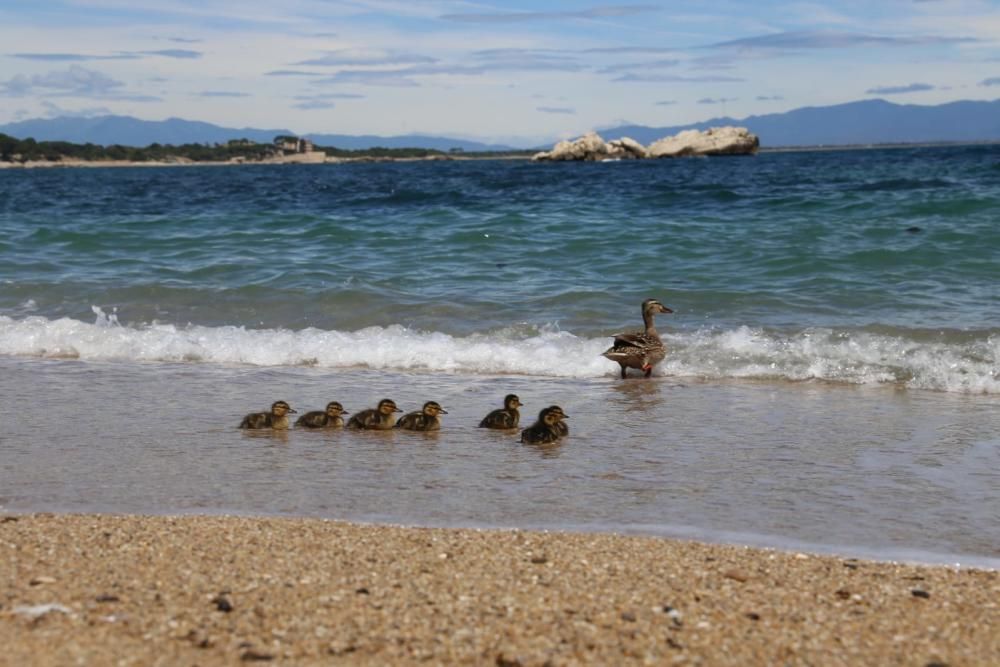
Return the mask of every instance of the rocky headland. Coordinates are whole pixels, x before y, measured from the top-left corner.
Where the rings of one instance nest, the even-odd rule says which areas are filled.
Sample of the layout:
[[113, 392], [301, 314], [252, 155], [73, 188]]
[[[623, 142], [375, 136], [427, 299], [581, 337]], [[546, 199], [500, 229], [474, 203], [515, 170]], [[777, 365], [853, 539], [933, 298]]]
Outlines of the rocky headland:
[[590, 132], [576, 140], [558, 142], [551, 151], [539, 152], [532, 157], [532, 161], [594, 161], [628, 159], [647, 159], [701, 156], [736, 155], [756, 155], [760, 145], [759, 138], [742, 127], [725, 126], [701, 130], [690, 130], [657, 140], [647, 147], [628, 137], [606, 141], [595, 132]]

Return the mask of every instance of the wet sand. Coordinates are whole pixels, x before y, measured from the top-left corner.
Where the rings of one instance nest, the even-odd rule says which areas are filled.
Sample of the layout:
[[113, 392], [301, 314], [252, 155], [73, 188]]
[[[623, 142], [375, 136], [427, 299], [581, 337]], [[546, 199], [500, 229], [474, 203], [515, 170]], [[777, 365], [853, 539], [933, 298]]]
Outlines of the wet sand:
[[0, 665], [218, 665], [260, 661], [293, 665], [454, 663], [503, 665], [628, 664], [992, 665], [1000, 654], [1000, 572], [895, 564], [659, 539], [610, 535], [408, 528], [358, 525], [319, 520], [187, 516], [39, 515], [0, 515]]

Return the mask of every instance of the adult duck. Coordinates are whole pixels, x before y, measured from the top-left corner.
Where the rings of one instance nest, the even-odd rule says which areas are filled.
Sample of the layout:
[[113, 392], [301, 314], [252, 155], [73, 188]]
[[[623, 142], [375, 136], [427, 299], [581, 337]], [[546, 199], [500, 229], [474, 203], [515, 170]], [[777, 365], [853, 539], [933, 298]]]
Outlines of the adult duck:
[[675, 311], [660, 303], [656, 298], [643, 301], [641, 308], [645, 328], [643, 333], [620, 333], [615, 335], [613, 345], [601, 355], [620, 364], [622, 380], [626, 378], [627, 367], [643, 370], [645, 377], [650, 377], [653, 369], [665, 356], [666, 349], [655, 327], [655, 315], [659, 313], [671, 313]]
[[497, 409], [490, 412], [479, 424], [479, 428], [500, 429], [509, 430], [519, 427], [519, 407], [523, 406], [516, 394], [508, 394], [504, 399], [503, 408]]
[[393, 413], [402, 412], [396, 405], [394, 401], [386, 398], [381, 400], [376, 408], [372, 408], [364, 410], [352, 416], [346, 426], [351, 429], [366, 430], [389, 430], [393, 428], [394, 424]]

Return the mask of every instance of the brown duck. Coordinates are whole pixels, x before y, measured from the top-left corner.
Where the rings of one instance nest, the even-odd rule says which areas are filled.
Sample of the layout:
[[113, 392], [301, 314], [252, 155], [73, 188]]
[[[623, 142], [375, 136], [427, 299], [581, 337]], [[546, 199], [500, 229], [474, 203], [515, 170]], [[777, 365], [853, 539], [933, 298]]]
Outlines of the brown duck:
[[394, 424], [393, 414], [397, 412], [402, 412], [391, 399], [382, 399], [376, 408], [372, 408], [364, 410], [352, 416], [347, 424], [347, 428], [363, 430], [389, 430], [393, 428]]
[[395, 425], [395, 428], [414, 431], [433, 431], [441, 429], [441, 422], [438, 415], [449, 414], [436, 401], [428, 401], [423, 406], [422, 410], [408, 413], [398, 419]]
[[300, 427], [313, 429], [332, 428], [339, 428], [343, 427], [345, 423], [342, 414], [349, 414], [338, 401], [333, 401], [328, 403], [324, 411], [310, 411], [300, 416], [295, 423], [295, 427]]
[[502, 429], [516, 429], [519, 425], [519, 407], [523, 406], [517, 395], [509, 394], [504, 399], [504, 407], [490, 412], [479, 424], [479, 428]]
[[269, 412], [260, 412], [247, 414], [240, 423], [239, 428], [244, 429], [287, 429], [289, 426], [288, 414], [295, 414], [295, 412], [286, 401], [280, 400], [273, 403]]
[[536, 422], [521, 432], [520, 442], [527, 444], [548, 444], [556, 442], [560, 437], [556, 425], [559, 420], [559, 415], [553, 408], [558, 406], [551, 406], [541, 410]]
[[650, 377], [653, 369], [665, 356], [667, 350], [655, 328], [654, 316], [659, 313], [670, 313], [675, 312], [661, 303], [656, 299], [646, 299], [641, 307], [645, 330], [641, 333], [620, 333], [615, 335], [613, 345], [601, 354], [605, 357], [620, 364], [622, 379], [626, 378], [627, 367], [643, 370], [645, 377]]

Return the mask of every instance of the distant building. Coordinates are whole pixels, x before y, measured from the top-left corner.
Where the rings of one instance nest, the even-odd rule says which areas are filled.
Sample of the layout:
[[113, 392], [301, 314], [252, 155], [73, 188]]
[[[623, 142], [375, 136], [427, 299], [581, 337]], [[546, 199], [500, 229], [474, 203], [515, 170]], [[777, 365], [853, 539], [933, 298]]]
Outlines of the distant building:
[[291, 136], [279, 136], [274, 138], [274, 145], [284, 153], [299, 154], [314, 152], [314, 143], [309, 139]]
[[279, 136], [274, 138], [273, 143], [279, 154], [280, 160], [284, 162], [307, 163], [321, 163], [325, 161], [327, 155], [322, 151], [316, 151], [313, 142], [308, 139], [292, 136]]

